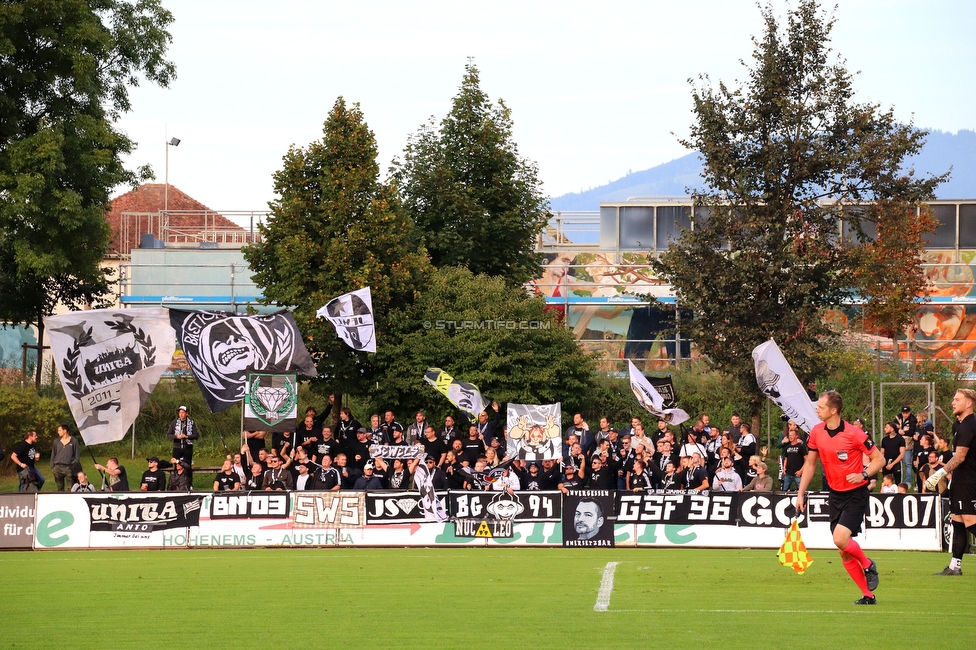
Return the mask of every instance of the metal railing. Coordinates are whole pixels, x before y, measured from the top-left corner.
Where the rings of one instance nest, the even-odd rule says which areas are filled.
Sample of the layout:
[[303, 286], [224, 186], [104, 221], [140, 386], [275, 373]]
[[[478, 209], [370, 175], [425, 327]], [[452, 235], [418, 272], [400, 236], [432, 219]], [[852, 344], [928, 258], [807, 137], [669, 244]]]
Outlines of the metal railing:
[[[122, 212], [119, 231], [118, 252], [123, 258], [129, 258], [132, 248], [138, 248], [142, 234], [150, 234], [166, 244], [176, 247], [199, 244], [206, 242], [220, 246], [241, 247], [260, 241], [260, 232], [258, 225], [264, 222], [269, 215], [268, 211], [163, 210], [156, 212]], [[230, 221], [236, 225], [226, 225], [224, 221]]]
[[600, 213], [588, 211], [568, 211], [555, 213], [541, 233], [537, 242], [537, 250], [551, 250], [569, 247], [576, 248], [599, 248], [600, 240]]

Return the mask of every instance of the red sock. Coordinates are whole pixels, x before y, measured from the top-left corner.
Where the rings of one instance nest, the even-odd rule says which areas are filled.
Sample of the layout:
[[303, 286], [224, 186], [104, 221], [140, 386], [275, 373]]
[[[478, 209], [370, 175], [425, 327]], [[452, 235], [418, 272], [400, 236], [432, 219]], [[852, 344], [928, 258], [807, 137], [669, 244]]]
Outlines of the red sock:
[[846, 548], [842, 549], [842, 552], [851, 556], [858, 561], [862, 569], [866, 569], [871, 563], [857, 543], [854, 539], [850, 539]]
[[872, 592], [867, 587], [866, 577], [865, 576], [862, 568], [857, 560], [853, 558], [843, 563], [845, 568], [853, 580], [861, 590], [863, 595], [868, 596], [873, 596]]

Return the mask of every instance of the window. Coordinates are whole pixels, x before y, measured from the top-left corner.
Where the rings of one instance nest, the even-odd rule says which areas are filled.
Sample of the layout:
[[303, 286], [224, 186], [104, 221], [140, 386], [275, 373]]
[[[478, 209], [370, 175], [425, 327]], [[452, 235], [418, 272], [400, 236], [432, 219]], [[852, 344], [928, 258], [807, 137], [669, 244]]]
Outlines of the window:
[[619, 241], [621, 249], [652, 249], [654, 245], [654, 207], [620, 207], [620, 230]]
[[935, 230], [930, 236], [926, 245], [929, 248], [956, 248], [956, 204], [937, 204], [930, 206], [933, 216], [938, 220], [939, 224]]
[[657, 208], [657, 227], [656, 246], [658, 251], [666, 251], [670, 243], [678, 241], [682, 234], [682, 229], [691, 229], [691, 212], [688, 206], [663, 206]]
[[[856, 229], [850, 220], [844, 219], [842, 222], [842, 237], [844, 241], [856, 244], [861, 242]], [[862, 219], [860, 224], [867, 241], [874, 241], [877, 237], [877, 224], [866, 219]], [[844, 213], [864, 214], [868, 211], [865, 208], [857, 206], [844, 207]]]
[[959, 248], [972, 249], [976, 249], [976, 204], [959, 204]]
[[617, 222], [617, 207], [600, 207], [600, 248], [603, 250], [613, 250], [617, 249], [617, 233], [618, 229]]

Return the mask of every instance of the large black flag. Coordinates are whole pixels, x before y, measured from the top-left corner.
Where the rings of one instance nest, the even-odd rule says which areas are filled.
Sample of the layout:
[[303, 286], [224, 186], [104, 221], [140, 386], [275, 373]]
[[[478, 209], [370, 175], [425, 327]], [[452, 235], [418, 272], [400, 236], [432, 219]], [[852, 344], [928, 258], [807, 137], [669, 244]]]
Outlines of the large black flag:
[[268, 315], [243, 315], [230, 312], [208, 311], [189, 311], [170, 309], [170, 319], [178, 340], [211, 412], [219, 412], [242, 400], [246, 394], [249, 373], [284, 374], [295, 373], [309, 377], [316, 376], [317, 370], [303, 342], [301, 335], [291, 314], [284, 310]]

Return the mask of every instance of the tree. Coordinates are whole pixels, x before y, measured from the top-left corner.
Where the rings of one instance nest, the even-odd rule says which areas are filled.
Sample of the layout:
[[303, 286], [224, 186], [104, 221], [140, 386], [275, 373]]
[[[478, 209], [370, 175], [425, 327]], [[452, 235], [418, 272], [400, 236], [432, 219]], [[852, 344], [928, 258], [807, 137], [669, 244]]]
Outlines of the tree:
[[484, 395], [499, 402], [536, 403], [562, 402], [565, 414], [582, 408], [589, 392], [594, 371], [591, 359], [580, 348], [570, 330], [562, 326], [551, 312], [546, 312], [543, 298], [528, 297], [522, 287], [508, 287], [502, 278], [476, 275], [461, 267], [445, 267], [436, 271], [414, 305], [391, 316], [389, 341], [377, 353], [377, 365], [382, 375], [379, 385], [371, 387], [370, 396], [376, 405], [396, 404], [403, 413], [425, 407], [431, 417], [455, 412], [450, 403], [422, 380], [427, 367], [440, 367], [456, 378], [477, 385]]
[[306, 345], [318, 365], [320, 380], [312, 385], [332, 393], [361, 393], [377, 376], [372, 356], [351, 350], [337, 335], [332, 325], [316, 316], [316, 311], [337, 295], [370, 286], [377, 335], [380, 345], [386, 345], [387, 323], [390, 310], [411, 304], [431, 267], [411, 220], [405, 215], [392, 188], [380, 182], [376, 140], [363, 119], [358, 103], [348, 108], [341, 96], [335, 103], [323, 127], [324, 137], [304, 148], [291, 147], [273, 181], [279, 198], [270, 204], [271, 215], [267, 224], [261, 226], [261, 241], [245, 249], [245, 257], [254, 272], [254, 282], [262, 288], [265, 302], [291, 307], [297, 324], [306, 338]]
[[[150, 172], [146, 168], [137, 173], [125, 170], [121, 159], [135, 144], [114, 126], [121, 114], [131, 109], [127, 89], [138, 84], [141, 76], [164, 87], [176, 76], [173, 64], [164, 58], [171, 37], [167, 30], [173, 16], [155, 0], [33, 0], [29, 2], [4, 2], [0, 8], [0, 321], [38, 325], [38, 345], [43, 346], [43, 317], [52, 313], [58, 302], [73, 310], [108, 293], [108, 273], [100, 267], [112, 235], [105, 219], [111, 189], [123, 183], [135, 183]], [[42, 365], [38, 347], [37, 382]]]
[[[748, 79], [740, 88], [710, 87], [708, 76], [701, 76], [704, 87], [693, 87], [695, 122], [685, 146], [697, 149], [703, 158], [706, 190], [695, 194], [694, 228], [660, 257], [655, 270], [673, 284], [678, 303], [695, 311], [695, 320], [681, 324], [717, 369], [730, 373], [755, 388], [751, 350], [773, 336], [801, 376], [815, 377], [818, 353], [832, 334], [823, 318], [826, 308], [840, 305], [857, 293], [870, 299], [890, 293], [883, 284], [858, 275], [859, 263], [869, 254], [875, 279], [901, 277], [901, 300], [912, 300], [924, 286], [918, 258], [922, 233], [932, 222], [918, 221], [914, 207], [929, 198], [945, 176], [920, 179], [902, 169], [907, 158], [921, 150], [926, 133], [894, 119], [892, 111], [854, 101], [851, 75], [828, 47], [834, 19], [823, 15], [815, 0], [802, 0], [782, 27], [768, 5], [763, 11], [765, 33], [756, 43]], [[906, 310], [887, 312], [893, 318], [905, 319]], [[871, 226], [877, 226], [878, 243], [871, 243]], [[890, 237], [894, 226], [901, 230], [902, 238]], [[872, 254], [882, 246], [888, 255]], [[762, 405], [758, 392], [753, 407]]]
[[474, 273], [501, 276], [514, 287], [537, 276], [540, 259], [534, 252], [537, 237], [549, 218], [548, 200], [542, 193], [535, 163], [519, 157], [517, 146], [513, 139], [511, 112], [502, 99], [494, 106], [480, 87], [478, 68], [469, 61], [458, 95], [454, 98], [451, 110], [437, 129], [433, 118], [408, 140], [402, 161], [394, 161], [392, 174], [408, 213], [424, 235], [426, 247], [435, 266], [465, 266]]

